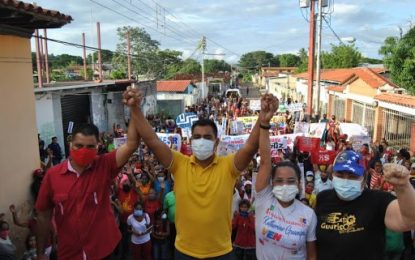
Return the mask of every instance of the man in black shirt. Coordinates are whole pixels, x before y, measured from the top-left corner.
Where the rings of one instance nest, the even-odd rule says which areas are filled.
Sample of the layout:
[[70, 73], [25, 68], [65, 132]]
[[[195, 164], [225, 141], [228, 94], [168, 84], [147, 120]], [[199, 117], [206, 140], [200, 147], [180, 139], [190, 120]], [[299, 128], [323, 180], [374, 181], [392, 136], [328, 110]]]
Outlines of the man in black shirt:
[[56, 165], [60, 163], [62, 159], [62, 151], [60, 146], [58, 142], [57, 141], [57, 137], [52, 137], [52, 142], [48, 145], [48, 149], [52, 150], [52, 156], [53, 154], [52, 161], [53, 165]]
[[360, 157], [356, 152], [349, 150], [340, 153], [336, 158], [333, 169], [333, 182], [334, 190], [321, 191], [317, 198], [316, 213], [318, 221], [316, 233], [317, 239], [317, 259], [330, 259], [376, 260], [384, 258], [385, 240], [385, 227], [391, 230], [399, 232], [407, 231], [415, 228], [415, 191], [409, 181], [409, 171], [399, 164], [384, 164], [384, 179], [394, 186], [397, 198], [388, 193], [368, 189], [364, 189], [364, 169], [359, 163]]

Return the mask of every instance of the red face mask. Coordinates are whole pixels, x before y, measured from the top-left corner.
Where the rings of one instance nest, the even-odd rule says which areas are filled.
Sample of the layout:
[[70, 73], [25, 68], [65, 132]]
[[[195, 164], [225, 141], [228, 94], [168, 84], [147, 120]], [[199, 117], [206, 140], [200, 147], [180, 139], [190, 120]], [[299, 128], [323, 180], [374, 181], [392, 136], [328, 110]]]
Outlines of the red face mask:
[[8, 230], [4, 230], [0, 231], [0, 238], [5, 239], [7, 239], [9, 236], [10, 231]]
[[305, 191], [307, 194], [311, 194], [313, 192], [313, 188], [309, 187], [307, 187], [306, 186]]
[[76, 149], [78, 150], [71, 149], [70, 155], [74, 162], [78, 165], [82, 167], [85, 167], [91, 164], [95, 158], [97, 154], [97, 150], [95, 149], [90, 149], [83, 147], [85, 148]]

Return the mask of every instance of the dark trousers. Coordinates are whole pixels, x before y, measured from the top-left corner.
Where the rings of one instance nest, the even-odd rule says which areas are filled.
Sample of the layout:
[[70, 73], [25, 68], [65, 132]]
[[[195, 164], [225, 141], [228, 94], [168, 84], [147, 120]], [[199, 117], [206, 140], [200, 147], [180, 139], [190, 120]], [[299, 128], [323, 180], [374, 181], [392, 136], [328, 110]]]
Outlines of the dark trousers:
[[153, 249], [152, 247], [153, 253], [153, 259], [156, 260], [167, 260], [171, 259], [170, 257], [170, 253], [169, 246], [170, 244], [168, 239], [163, 240], [153, 239]]
[[[182, 253], [176, 249], [175, 252], [175, 260], [196, 260], [199, 258], [195, 258], [191, 256], [186, 255]], [[221, 256], [209, 258], [206, 258], [206, 260], [235, 260], [233, 252], [231, 252], [229, 253]]]
[[142, 260], [140, 259], [147, 260], [151, 260], [152, 258], [152, 245], [151, 241], [149, 241], [143, 244], [135, 244], [131, 243], [131, 246], [133, 258], [135, 260]]
[[128, 226], [126, 223], [122, 222], [120, 222], [120, 226], [119, 227], [122, 237], [119, 245], [119, 249], [121, 252], [121, 259], [127, 259], [129, 255], [129, 254], [131, 235], [128, 231]]
[[175, 224], [171, 222], [170, 223], [170, 228], [169, 249], [169, 253], [170, 253], [169, 257], [171, 257], [168, 259], [174, 260], [175, 251], [175, 247], [176, 231]]
[[256, 250], [254, 249], [244, 249], [236, 247], [235, 246], [234, 251], [235, 255], [237, 260], [256, 260]]

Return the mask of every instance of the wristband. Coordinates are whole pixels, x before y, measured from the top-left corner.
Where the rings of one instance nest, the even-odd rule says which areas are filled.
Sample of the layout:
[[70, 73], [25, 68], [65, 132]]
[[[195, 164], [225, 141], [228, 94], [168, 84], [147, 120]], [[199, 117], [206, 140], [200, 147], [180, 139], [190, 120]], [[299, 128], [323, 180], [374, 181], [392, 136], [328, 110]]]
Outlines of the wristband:
[[260, 124], [260, 128], [263, 129], [267, 130], [271, 129], [271, 127], [269, 124], [268, 126]]

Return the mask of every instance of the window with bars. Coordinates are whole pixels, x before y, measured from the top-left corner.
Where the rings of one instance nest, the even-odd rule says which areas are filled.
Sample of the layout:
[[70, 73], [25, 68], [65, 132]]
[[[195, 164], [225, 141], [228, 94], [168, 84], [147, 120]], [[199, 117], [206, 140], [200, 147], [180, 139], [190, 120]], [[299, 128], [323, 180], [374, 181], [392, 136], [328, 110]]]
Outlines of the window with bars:
[[384, 109], [383, 112], [384, 127], [383, 131], [384, 135], [383, 137], [392, 145], [401, 146], [409, 146], [411, 137], [411, 127], [414, 122], [415, 124], [415, 116], [406, 114], [402, 112], [389, 109]]
[[375, 117], [375, 107], [371, 105], [362, 103], [361, 102], [353, 101], [352, 106], [352, 122], [360, 125], [364, 127], [368, 130], [368, 133], [372, 138], [374, 133]]
[[339, 120], [343, 120], [344, 117], [345, 119], [345, 100], [342, 99], [338, 97], [335, 97], [334, 99], [333, 106], [333, 110], [332, 108], [333, 113], [336, 117]]

